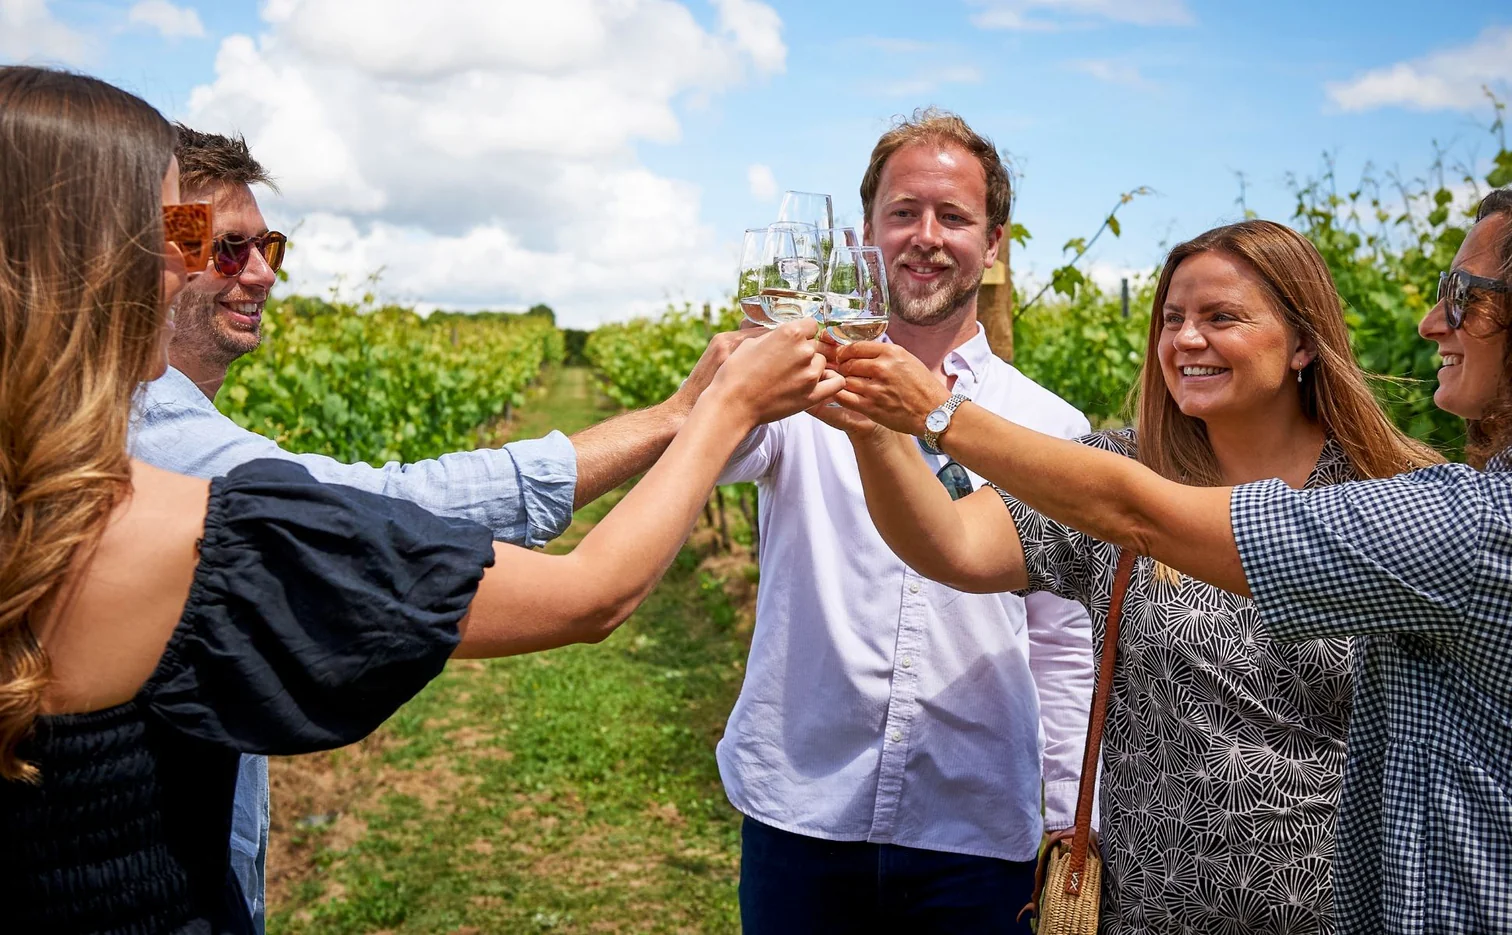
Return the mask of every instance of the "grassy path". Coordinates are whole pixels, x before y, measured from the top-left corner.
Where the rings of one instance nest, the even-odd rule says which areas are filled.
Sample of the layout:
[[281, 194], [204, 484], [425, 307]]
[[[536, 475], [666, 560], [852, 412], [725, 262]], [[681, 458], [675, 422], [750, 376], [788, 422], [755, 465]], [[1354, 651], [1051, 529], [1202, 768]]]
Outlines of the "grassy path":
[[[457, 662], [370, 739], [341, 751], [274, 762], [274, 852], [270, 859], [270, 933], [300, 933], [732, 932], [738, 929], [735, 896], [738, 820], [723, 798], [711, 752], [741, 682], [750, 618], [740, 607], [752, 588], [740, 560], [708, 560], [697, 544], [685, 548], [667, 578], [637, 614], [605, 643], [491, 662]], [[515, 437], [536, 437], [554, 427], [572, 431], [613, 412], [584, 368], [563, 368], [551, 373], [506, 431]], [[569, 548], [619, 498], [617, 492], [578, 513], [572, 529], [553, 549]]]

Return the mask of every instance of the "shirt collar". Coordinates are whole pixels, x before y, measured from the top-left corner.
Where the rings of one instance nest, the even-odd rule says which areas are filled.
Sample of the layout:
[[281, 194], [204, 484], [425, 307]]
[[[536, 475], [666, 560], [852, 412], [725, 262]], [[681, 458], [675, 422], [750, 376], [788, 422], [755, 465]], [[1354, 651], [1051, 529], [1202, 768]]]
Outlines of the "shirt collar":
[[[970, 397], [985, 372], [993, 354], [985, 335], [985, 328], [977, 321], [975, 335], [949, 352], [942, 363], [943, 372], [948, 376], [956, 376], [957, 391]], [[884, 334], [881, 340], [890, 343], [894, 343], [888, 335]]]
[[202, 409], [215, 410], [214, 402], [207, 397], [189, 377], [170, 365], [162, 376], [147, 385], [149, 397], [155, 401], [170, 401], [182, 405], [188, 405]]

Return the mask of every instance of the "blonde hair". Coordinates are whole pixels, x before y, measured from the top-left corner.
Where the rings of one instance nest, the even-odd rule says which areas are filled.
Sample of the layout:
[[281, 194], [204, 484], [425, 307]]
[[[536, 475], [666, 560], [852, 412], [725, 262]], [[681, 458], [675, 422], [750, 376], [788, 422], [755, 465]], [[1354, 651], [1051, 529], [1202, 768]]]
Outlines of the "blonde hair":
[[1155, 291], [1145, 361], [1129, 404], [1138, 421], [1138, 460], [1165, 477], [1195, 486], [1217, 486], [1220, 482], [1219, 468], [1203, 422], [1181, 412], [1168, 388], [1157, 356], [1164, 308], [1173, 275], [1184, 259], [1214, 250], [1241, 260], [1260, 278], [1273, 308], [1289, 328], [1312, 346], [1316, 357], [1302, 372], [1301, 401], [1304, 414], [1338, 442], [1355, 472], [1362, 478], [1386, 477], [1444, 461], [1434, 449], [1406, 435], [1393, 423], [1371, 391], [1366, 376], [1353, 357], [1341, 299], [1324, 259], [1306, 238], [1281, 224], [1260, 220], [1251, 220], [1213, 229], [1173, 248], [1166, 260]]
[[41, 775], [18, 751], [40, 711], [50, 666], [36, 634], [66, 595], [72, 573], [96, 543], [112, 509], [131, 489], [126, 442], [131, 397], [160, 354], [160, 297], [164, 247], [160, 194], [175, 138], [169, 124], [144, 101], [96, 79], [38, 67], [0, 66], [0, 779], [37, 782]]
[[874, 147], [860, 186], [860, 193], [864, 216], [869, 222], [885, 164], [892, 155], [905, 146], [917, 143], [948, 144], [958, 146], [976, 158], [983, 169], [986, 182], [986, 210], [989, 229], [1004, 225], [1010, 216], [1012, 188], [1008, 171], [991, 140], [978, 134], [958, 115], [932, 107], [917, 110], [908, 118], [898, 118], [891, 129], [882, 135]]

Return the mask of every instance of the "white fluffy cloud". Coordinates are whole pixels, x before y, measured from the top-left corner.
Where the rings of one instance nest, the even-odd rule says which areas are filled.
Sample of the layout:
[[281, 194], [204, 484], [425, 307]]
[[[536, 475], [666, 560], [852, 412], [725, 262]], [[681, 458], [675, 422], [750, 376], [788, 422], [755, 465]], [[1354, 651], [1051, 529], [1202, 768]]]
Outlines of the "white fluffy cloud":
[[1142, 89], [1150, 88], [1152, 84], [1139, 70], [1135, 65], [1110, 59], [1085, 59], [1068, 62], [1066, 68], [1108, 83]]
[[753, 164], [747, 168], [747, 179], [751, 196], [758, 201], [766, 202], [775, 200], [778, 192], [778, 184], [771, 168], [763, 164]]
[[190, 8], [176, 6], [167, 0], [142, 0], [130, 8], [127, 18], [129, 24], [145, 26], [154, 29], [165, 38], [202, 38], [206, 34], [202, 23], [196, 11]]
[[1417, 110], [1476, 109], [1487, 105], [1483, 87], [1505, 90], [1512, 82], [1512, 27], [1492, 27], [1483, 31], [1477, 39], [1467, 45], [1441, 50], [1420, 58], [1368, 71], [1345, 82], [1329, 83], [1327, 93], [1335, 104], [1347, 111], [1361, 111], [1387, 106], [1402, 106]]
[[1194, 19], [1184, 0], [969, 0], [970, 4], [981, 9], [971, 20], [980, 28], [1046, 31], [1097, 25], [1108, 22], [1146, 26], [1191, 25]]
[[81, 64], [89, 55], [91, 44], [89, 39], [56, 19], [48, 8], [47, 0], [0, 0], [0, 60], [17, 61], [58, 62], [70, 64]]
[[266, 0], [262, 35], [228, 37], [218, 51], [215, 82], [193, 90], [184, 120], [200, 129], [242, 131], [284, 192], [268, 211], [281, 223], [303, 218], [288, 265], [297, 285], [320, 291], [338, 275], [353, 284], [382, 267], [384, 295], [443, 306], [514, 307], [545, 301], [565, 323], [588, 324], [658, 307], [670, 299], [710, 297], [724, 290], [728, 260], [700, 219], [700, 192], [691, 184], [658, 176], [639, 163], [634, 148], [640, 141], [675, 142], [680, 135], [677, 105], [785, 68], [786, 50], [777, 13], [756, 0], [714, 0], [718, 23], [707, 29], [674, 0], [428, 0], [424, 3], [369, 0], [356, 18], [346, 0]]
[[971, 65], [956, 65], [922, 69], [907, 77], [880, 85], [877, 90], [880, 94], [895, 97], [923, 97], [935, 93], [946, 84], [980, 84], [984, 77], [980, 69]]

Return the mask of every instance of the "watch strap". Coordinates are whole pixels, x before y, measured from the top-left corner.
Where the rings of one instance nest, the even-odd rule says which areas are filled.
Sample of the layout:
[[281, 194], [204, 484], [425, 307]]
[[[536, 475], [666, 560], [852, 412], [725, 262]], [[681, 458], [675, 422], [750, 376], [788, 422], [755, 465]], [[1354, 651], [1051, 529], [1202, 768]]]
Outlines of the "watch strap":
[[921, 438], [921, 445], [932, 454], [939, 454], [943, 453], [938, 444], [940, 436], [949, 428], [950, 418], [958, 407], [969, 399], [964, 394], [953, 393], [941, 406], [931, 412], [943, 412], [947, 417], [946, 425], [937, 432], [929, 430], [927, 426], [924, 434]]

